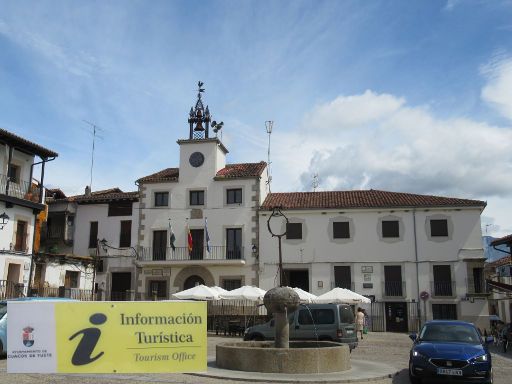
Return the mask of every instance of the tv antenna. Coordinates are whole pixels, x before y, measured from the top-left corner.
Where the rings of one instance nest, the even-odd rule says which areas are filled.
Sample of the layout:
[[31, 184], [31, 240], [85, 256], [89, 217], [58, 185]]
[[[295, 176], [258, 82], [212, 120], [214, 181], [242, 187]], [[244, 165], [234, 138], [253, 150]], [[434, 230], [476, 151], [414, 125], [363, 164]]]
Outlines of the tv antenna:
[[267, 172], [267, 180], [266, 184], [268, 185], [268, 191], [270, 194], [271, 190], [271, 184], [272, 178], [270, 170], [271, 161], [270, 160], [270, 140], [273, 128], [273, 121], [265, 121], [265, 125], [266, 131], [268, 135], [268, 151]]
[[313, 192], [316, 192], [317, 187], [318, 189], [319, 183], [318, 175], [316, 172], [313, 176], [312, 186], [313, 188]]
[[96, 137], [100, 139], [104, 139], [103, 138], [102, 136], [97, 134], [97, 132], [104, 132], [104, 129], [93, 123], [83, 119], [84, 122], [92, 127], [92, 131], [88, 131], [93, 134], [92, 146], [91, 157], [90, 178], [90, 182], [89, 186], [92, 192], [93, 172], [94, 161], [95, 143]]

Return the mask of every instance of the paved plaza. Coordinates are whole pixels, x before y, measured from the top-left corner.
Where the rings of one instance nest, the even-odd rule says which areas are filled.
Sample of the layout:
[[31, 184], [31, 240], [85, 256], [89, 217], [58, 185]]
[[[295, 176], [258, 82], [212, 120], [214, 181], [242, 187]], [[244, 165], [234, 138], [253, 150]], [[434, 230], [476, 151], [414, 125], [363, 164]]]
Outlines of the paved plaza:
[[[6, 360], [2, 359], [0, 363], [0, 383], [4, 384], [58, 384], [62, 383], [79, 384], [168, 383], [182, 383], [231, 384], [253, 382], [264, 382], [280, 379], [279, 374], [271, 377], [249, 372], [238, 379], [233, 379], [227, 373], [225, 377], [210, 377], [216, 375], [213, 368], [209, 368], [208, 376], [191, 374], [155, 374], [133, 375], [59, 375], [19, 374], [7, 375], [6, 370]], [[411, 345], [411, 341], [406, 334], [388, 333], [369, 333], [360, 343], [359, 347], [354, 350], [351, 357], [358, 367], [364, 371], [365, 362], [381, 364], [393, 372], [392, 377], [387, 377], [387, 372], [374, 372], [375, 380], [364, 379], [364, 383], [385, 384], [409, 384], [407, 372], [408, 353]], [[496, 384], [508, 384], [512, 375], [512, 349], [505, 355], [492, 346], [493, 354], [494, 377]], [[316, 382], [331, 383], [355, 382], [363, 380], [340, 373], [338, 381], [330, 375], [311, 375], [302, 378], [282, 377], [280, 382]], [[211, 362], [215, 357], [215, 345], [221, 342], [240, 340], [240, 337], [219, 337], [212, 335], [208, 338], [208, 357]]]

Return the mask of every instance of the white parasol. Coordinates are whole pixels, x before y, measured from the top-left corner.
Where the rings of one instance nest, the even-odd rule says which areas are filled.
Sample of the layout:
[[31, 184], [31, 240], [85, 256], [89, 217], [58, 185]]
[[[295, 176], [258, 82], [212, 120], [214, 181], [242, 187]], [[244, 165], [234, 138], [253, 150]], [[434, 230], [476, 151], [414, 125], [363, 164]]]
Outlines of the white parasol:
[[295, 288], [291, 288], [298, 294], [300, 301], [300, 302], [305, 303], [313, 303], [317, 296], [308, 292], [297, 287], [293, 287]]
[[213, 289], [208, 287], [204, 285], [197, 285], [192, 288], [173, 294], [172, 296], [178, 299], [189, 300], [219, 300], [219, 293]]
[[259, 288], [255, 286], [243, 286], [241, 287], [227, 292], [219, 295], [221, 299], [233, 299], [242, 300], [259, 301], [263, 300], [263, 296], [265, 295], [266, 291]]
[[316, 303], [343, 303], [347, 304], [364, 303], [369, 303], [372, 301], [364, 296], [350, 290], [343, 288], [337, 287], [317, 297], [314, 301]]

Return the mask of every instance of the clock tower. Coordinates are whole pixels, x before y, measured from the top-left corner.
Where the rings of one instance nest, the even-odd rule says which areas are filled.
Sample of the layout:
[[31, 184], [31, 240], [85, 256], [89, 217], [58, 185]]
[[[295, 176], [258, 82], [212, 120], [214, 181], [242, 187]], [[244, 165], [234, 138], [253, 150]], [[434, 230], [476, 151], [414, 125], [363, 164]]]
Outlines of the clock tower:
[[[218, 132], [223, 127], [223, 122], [218, 123], [212, 120], [208, 105], [204, 106], [202, 96], [205, 90], [203, 87], [204, 83], [199, 80], [198, 87], [197, 100], [194, 107], [191, 107], [188, 118], [189, 128], [189, 137], [185, 140], [177, 140], [180, 147], [180, 181], [185, 181], [193, 183], [203, 183], [207, 180], [211, 180], [217, 173], [221, 169], [225, 167], [227, 150], [218, 137]], [[215, 136], [210, 138], [210, 128], [211, 128]]]

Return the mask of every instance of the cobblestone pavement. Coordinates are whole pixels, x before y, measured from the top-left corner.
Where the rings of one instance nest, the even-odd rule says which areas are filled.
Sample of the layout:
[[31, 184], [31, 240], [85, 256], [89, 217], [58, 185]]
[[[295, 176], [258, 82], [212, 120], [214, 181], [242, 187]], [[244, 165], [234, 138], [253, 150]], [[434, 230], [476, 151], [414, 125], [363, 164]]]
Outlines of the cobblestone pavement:
[[[77, 384], [128, 384], [151, 383], [168, 383], [185, 384], [194, 383], [217, 384], [231, 384], [245, 383], [249, 381], [229, 381], [184, 374], [125, 375], [120, 376], [106, 375], [82, 375], [78, 376], [72, 375], [6, 374], [6, 360], [2, 359], [0, 363], [0, 384], [58, 384], [62, 383]], [[371, 384], [409, 384], [407, 372], [408, 354], [411, 342], [407, 335], [392, 333], [370, 333], [360, 342], [359, 347], [355, 349], [351, 357], [355, 359], [377, 361], [391, 365], [399, 372], [395, 377], [386, 379], [367, 382]], [[492, 347], [493, 355], [493, 361], [495, 384], [507, 384], [511, 382], [512, 372], [512, 349], [505, 354]], [[237, 340], [241, 338], [208, 336], [208, 358], [215, 358], [215, 345], [220, 342]]]

